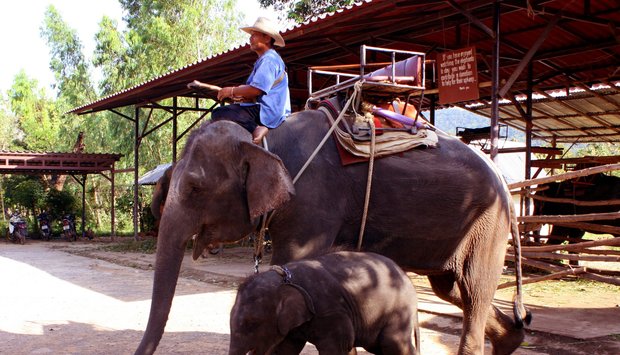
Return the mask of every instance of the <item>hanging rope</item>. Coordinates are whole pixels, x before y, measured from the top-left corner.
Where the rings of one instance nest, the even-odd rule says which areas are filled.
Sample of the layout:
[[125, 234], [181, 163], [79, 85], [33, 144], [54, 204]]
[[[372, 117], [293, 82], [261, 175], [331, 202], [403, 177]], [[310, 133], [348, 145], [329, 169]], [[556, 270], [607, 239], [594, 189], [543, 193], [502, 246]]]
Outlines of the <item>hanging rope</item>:
[[303, 173], [308, 166], [318, 153], [332, 133], [337, 127], [339, 123], [344, 117], [346, 112], [353, 101], [358, 95], [361, 90], [362, 82], [358, 82], [354, 84], [354, 90], [351, 96], [341, 111], [339, 115], [325, 135], [319, 144], [309, 158], [296, 175], [293, 180], [293, 184], [297, 183], [296, 182]]
[[[358, 103], [360, 98], [359, 97], [362, 87], [361, 81], [354, 84], [354, 90], [349, 99], [345, 104], [336, 120], [333, 121], [331, 126], [321, 141], [296, 175], [293, 180], [293, 184], [295, 184], [329, 138], [340, 122], [344, 118], [345, 114], [353, 102]], [[372, 182], [372, 178], [374, 167], [374, 163], [376, 136], [374, 121], [371, 117], [368, 121], [371, 129], [371, 139], [369, 167], [365, 199], [361, 225], [357, 248], [360, 251], [363, 238], [367, 216]], [[258, 266], [262, 258], [264, 236], [274, 214], [273, 212], [262, 216], [261, 221], [261, 226], [258, 232], [255, 248], [255, 273], [258, 273]], [[264, 142], [266, 150], [266, 142]]]
[[374, 119], [371, 117], [368, 122], [371, 130], [371, 137], [370, 152], [368, 173], [365, 198], [361, 224], [358, 239], [357, 250], [360, 251], [362, 246], [363, 238], [365, 230], [365, 225], [367, 220], [367, 216], [369, 204], [374, 166], [375, 151], [376, 133]]

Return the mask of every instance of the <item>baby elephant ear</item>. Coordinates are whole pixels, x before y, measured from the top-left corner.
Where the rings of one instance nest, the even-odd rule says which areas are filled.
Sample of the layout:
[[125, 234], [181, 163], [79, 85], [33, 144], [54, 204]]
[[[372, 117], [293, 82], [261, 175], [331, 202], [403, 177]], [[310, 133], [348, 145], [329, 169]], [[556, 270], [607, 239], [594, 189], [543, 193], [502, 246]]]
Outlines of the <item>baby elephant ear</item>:
[[293, 329], [312, 319], [313, 313], [312, 306], [308, 305], [302, 292], [295, 287], [285, 284], [278, 287], [278, 294], [279, 300], [276, 310], [277, 324], [278, 330], [281, 335], [285, 336]]
[[294, 186], [287, 170], [279, 157], [261, 148], [255, 144], [247, 142], [241, 142], [241, 149], [244, 157], [248, 165], [248, 170], [246, 176], [246, 189], [247, 199], [251, 220], [263, 214], [279, 207], [290, 199], [294, 192]]

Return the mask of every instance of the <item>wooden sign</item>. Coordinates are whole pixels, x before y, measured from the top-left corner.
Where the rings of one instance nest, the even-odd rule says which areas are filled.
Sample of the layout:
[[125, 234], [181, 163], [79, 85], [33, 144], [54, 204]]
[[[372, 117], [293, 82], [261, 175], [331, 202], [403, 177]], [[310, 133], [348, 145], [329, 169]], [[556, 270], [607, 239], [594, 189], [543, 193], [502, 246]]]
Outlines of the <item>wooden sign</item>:
[[448, 52], [440, 53], [437, 58], [439, 79], [438, 81], [439, 97], [439, 103], [443, 104], [459, 102], [479, 99], [477, 71], [476, 54], [475, 46], [462, 49]]

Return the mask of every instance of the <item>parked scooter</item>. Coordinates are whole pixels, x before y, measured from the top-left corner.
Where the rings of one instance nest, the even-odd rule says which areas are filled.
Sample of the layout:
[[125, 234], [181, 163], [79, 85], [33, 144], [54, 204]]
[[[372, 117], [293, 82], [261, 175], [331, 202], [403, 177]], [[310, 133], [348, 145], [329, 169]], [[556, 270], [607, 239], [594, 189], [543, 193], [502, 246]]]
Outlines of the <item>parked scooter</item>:
[[9, 220], [9, 238], [11, 242], [16, 243], [24, 244], [27, 234], [27, 225], [25, 220], [21, 216], [18, 212], [12, 214]]
[[71, 214], [67, 214], [62, 217], [62, 233], [63, 239], [67, 240], [68, 241], [76, 241], [77, 239], [77, 234], [75, 228], [75, 217]]
[[39, 223], [40, 232], [41, 236], [42, 239], [48, 241], [51, 239], [51, 232], [49, 216], [48, 216], [47, 212], [43, 211], [42, 213], [38, 215], [37, 219]]

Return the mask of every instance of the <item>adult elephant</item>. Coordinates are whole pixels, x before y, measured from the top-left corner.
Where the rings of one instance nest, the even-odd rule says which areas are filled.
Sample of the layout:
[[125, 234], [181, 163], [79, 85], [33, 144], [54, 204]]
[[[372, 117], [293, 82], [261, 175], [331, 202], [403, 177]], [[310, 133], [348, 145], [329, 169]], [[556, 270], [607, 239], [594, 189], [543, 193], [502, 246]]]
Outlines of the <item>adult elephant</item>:
[[[333, 245], [355, 248], [362, 219], [368, 164], [341, 165], [334, 141], [330, 138], [293, 187], [291, 179], [306, 162], [329, 128], [325, 115], [319, 111], [303, 111], [293, 115], [282, 125], [268, 134], [270, 153], [251, 142], [251, 135], [237, 124], [224, 121], [205, 123], [191, 135], [172, 174], [159, 231], [152, 301], [148, 325], [136, 354], [151, 354], [161, 339], [170, 309], [186, 244], [192, 235], [197, 234], [193, 258], [197, 258], [205, 245], [222, 241], [236, 241], [255, 230], [261, 213], [276, 209], [268, 229], [273, 243], [272, 265], [324, 254]], [[516, 322], [491, 305], [504, 261], [507, 238], [511, 227], [510, 199], [505, 185], [488, 160], [455, 138], [439, 132], [439, 147], [434, 149], [419, 149], [375, 160], [372, 190], [362, 249], [382, 254], [394, 260], [404, 269], [427, 275], [436, 295], [464, 309], [463, 328], [459, 350], [461, 354], [483, 353], [485, 333], [490, 339], [496, 354], [510, 353], [519, 346], [524, 336], [520, 307], [515, 308]]]

